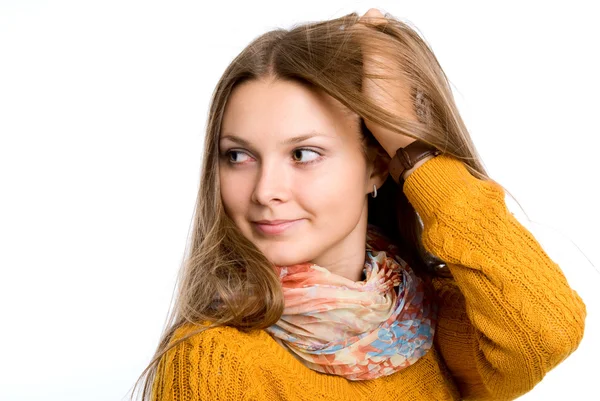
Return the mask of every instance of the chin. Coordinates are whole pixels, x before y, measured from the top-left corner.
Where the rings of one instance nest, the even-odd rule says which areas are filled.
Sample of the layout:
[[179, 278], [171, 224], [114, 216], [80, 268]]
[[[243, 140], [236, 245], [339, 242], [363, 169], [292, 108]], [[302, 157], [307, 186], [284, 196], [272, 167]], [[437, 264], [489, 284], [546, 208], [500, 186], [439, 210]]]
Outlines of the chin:
[[288, 247], [282, 247], [283, 249], [279, 251], [264, 252], [269, 261], [277, 266], [289, 266], [302, 263], [306, 263], [310, 260], [310, 256], [306, 255], [300, 255], [299, 252], [295, 252]]

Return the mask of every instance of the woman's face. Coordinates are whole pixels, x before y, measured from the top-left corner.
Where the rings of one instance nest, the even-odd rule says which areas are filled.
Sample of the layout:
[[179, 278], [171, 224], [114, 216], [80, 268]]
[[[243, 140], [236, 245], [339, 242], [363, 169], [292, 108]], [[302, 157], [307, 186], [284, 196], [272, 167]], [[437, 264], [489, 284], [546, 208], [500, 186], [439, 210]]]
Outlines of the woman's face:
[[[226, 107], [219, 142], [219, 173], [222, 201], [226, 212], [245, 236], [249, 239], [276, 265], [290, 265], [309, 261], [325, 267], [343, 263], [347, 258], [364, 258], [364, 246], [367, 218], [367, 194], [373, 191], [373, 184], [381, 185], [381, 178], [373, 178], [362, 151], [358, 116], [345, 112], [341, 104], [331, 97], [295, 82], [281, 81], [252, 80], [237, 86], [231, 94]], [[276, 221], [287, 221], [283, 225]]]

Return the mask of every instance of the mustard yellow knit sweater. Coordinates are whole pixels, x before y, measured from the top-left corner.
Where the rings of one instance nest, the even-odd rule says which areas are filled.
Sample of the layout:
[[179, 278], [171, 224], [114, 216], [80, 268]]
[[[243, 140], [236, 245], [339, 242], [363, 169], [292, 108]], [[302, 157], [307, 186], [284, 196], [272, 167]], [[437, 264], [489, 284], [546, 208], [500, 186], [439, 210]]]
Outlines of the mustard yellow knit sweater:
[[[553, 262], [530, 232], [520, 224], [506, 207], [502, 188], [490, 181], [484, 181], [472, 176], [461, 161], [445, 154], [425, 162], [407, 178], [403, 191], [424, 222], [423, 241], [425, 248], [448, 264], [453, 278], [435, 278], [433, 284], [441, 300], [433, 348], [414, 364], [389, 376], [369, 381], [349, 381], [341, 377], [315, 372], [304, 366], [262, 330], [245, 334], [231, 327], [215, 328], [193, 336], [170, 351], [161, 359], [153, 385], [152, 400], [220, 400], [372, 400], [506, 400], [513, 399], [532, 389], [548, 371], [561, 362], [577, 348], [583, 336], [586, 307], [576, 292], [570, 288], [559, 266]], [[175, 332], [173, 339], [180, 338], [195, 327], [183, 326]]]

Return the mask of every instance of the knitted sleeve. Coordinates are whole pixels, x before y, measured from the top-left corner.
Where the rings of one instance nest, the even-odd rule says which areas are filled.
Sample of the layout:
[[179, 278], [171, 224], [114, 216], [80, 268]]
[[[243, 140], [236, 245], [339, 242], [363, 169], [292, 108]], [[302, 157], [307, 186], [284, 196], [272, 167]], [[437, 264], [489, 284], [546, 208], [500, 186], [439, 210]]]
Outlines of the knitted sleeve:
[[[243, 340], [231, 327], [220, 327], [211, 329], [195, 335], [180, 343], [170, 350], [160, 359], [156, 376], [153, 382], [151, 400], [155, 401], [243, 400], [254, 400], [263, 399], [261, 395], [255, 393], [261, 389], [254, 381], [251, 367], [248, 361], [251, 356], [247, 355], [243, 352]], [[171, 343], [196, 327], [184, 327], [176, 331]]]
[[505, 205], [503, 188], [492, 181], [484, 181], [472, 175], [461, 161], [448, 155], [443, 154], [427, 161], [410, 175], [403, 186], [404, 193], [422, 219], [424, 226], [422, 237], [424, 248], [446, 262], [454, 279], [438, 279], [435, 283], [441, 301], [436, 338], [436, 343], [464, 398], [482, 400], [506, 400], [513, 399], [531, 390], [547, 373], [575, 350], [583, 337], [586, 308], [581, 298], [569, 285], [559, 266], [553, 262], [530, 232], [518, 222]]

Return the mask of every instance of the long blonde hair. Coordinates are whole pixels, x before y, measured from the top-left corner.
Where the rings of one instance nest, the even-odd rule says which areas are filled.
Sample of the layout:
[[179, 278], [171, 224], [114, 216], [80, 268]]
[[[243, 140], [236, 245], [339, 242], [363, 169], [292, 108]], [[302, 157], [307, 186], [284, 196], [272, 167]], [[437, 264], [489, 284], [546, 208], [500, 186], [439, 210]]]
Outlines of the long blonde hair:
[[[262, 329], [277, 323], [284, 309], [283, 295], [279, 280], [266, 257], [242, 234], [224, 211], [220, 195], [218, 168], [218, 142], [225, 105], [234, 87], [244, 81], [266, 77], [299, 82], [324, 91], [363, 119], [373, 121], [398, 133], [430, 143], [439, 149], [462, 160], [472, 175], [484, 180], [490, 180], [455, 104], [447, 78], [428, 44], [407, 24], [392, 17], [386, 25], [363, 31], [372, 45], [371, 51], [395, 54], [402, 69], [400, 77], [412, 91], [411, 96], [420, 121], [408, 121], [388, 110], [381, 109], [367, 99], [361, 91], [363, 58], [356, 34], [350, 27], [358, 21], [359, 15], [353, 13], [336, 19], [299, 25], [288, 29], [275, 29], [256, 38], [230, 63], [219, 81], [213, 94], [206, 131], [201, 179], [195, 209], [192, 237], [180, 270], [175, 301], [154, 357], [135, 384], [134, 389], [143, 381], [143, 400], [149, 399], [159, 360], [170, 349], [191, 336], [213, 327], [232, 326], [242, 331]], [[392, 221], [391, 214], [396, 213], [403, 223], [402, 231], [395, 232], [392, 224], [384, 227], [403, 247], [414, 267], [424, 267], [415, 250], [419, 246], [415, 211], [395, 183], [388, 178], [376, 199], [369, 198], [369, 221], [383, 226]], [[372, 160], [381, 149], [363, 122], [362, 129], [365, 154]], [[197, 329], [176, 341], [171, 341], [174, 331], [185, 324], [195, 325]]]

